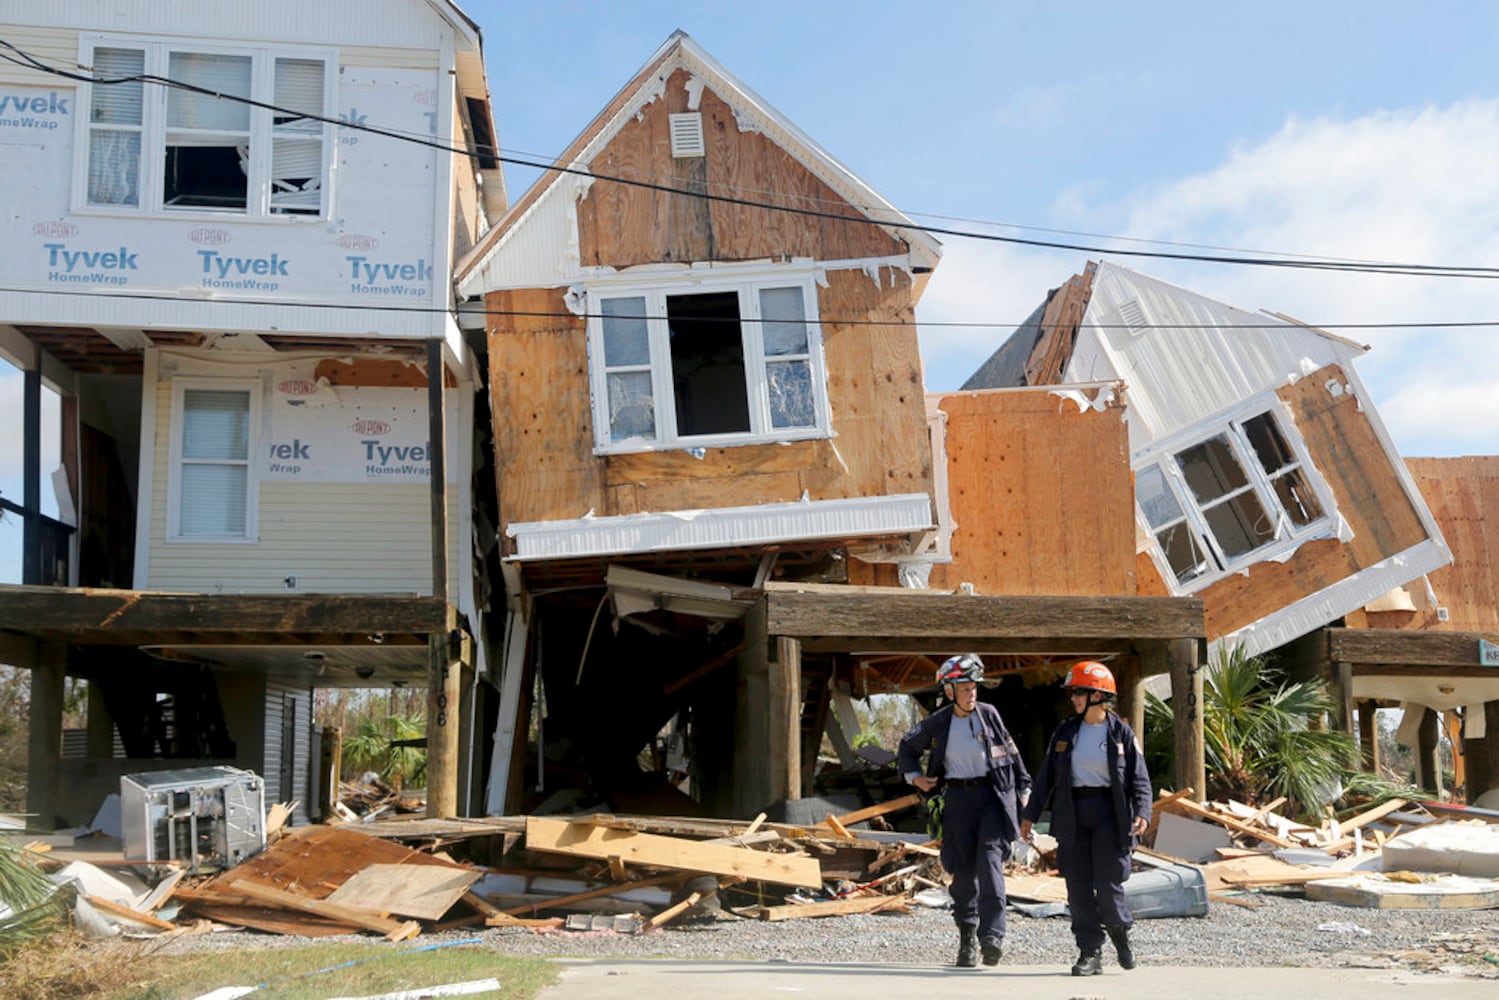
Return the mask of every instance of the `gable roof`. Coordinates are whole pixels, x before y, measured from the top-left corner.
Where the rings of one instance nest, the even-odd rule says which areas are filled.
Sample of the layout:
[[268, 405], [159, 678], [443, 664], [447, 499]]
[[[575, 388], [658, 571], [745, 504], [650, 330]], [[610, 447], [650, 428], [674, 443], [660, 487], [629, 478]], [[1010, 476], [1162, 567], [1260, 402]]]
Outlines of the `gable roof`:
[[513, 239], [524, 222], [543, 213], [545, 204], [563, 194], [577, 197], [592, 181], [587, 171], [592, 160], [640, 110], [662, 96], [666, 80], [678, 69], [685, 70], [732, 107], [743, 127], [760, 131], [867, 217], [881, 222], [881, 228], [908, 244], [914, 267], [933, 268], [940, 256], [941, 245], [731, 73], [683, 31], [674, 32], [658, 50], [554, 162], [555, 169], [536, 182], [458, 264], [454, 273], [461, 297], [480, 293], [483, 271], [500, 249]]

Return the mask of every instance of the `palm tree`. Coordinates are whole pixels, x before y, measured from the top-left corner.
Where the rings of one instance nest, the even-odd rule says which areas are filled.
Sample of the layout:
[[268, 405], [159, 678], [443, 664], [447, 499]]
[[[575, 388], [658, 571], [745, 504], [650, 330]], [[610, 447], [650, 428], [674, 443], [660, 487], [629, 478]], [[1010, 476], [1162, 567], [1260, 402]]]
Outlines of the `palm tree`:
[[39, 870], [27, 852], [0, 841], [0, 957], [62, 925], [66, 919], [69, 897]]
[[367, 718], [360, 721], [357, 732], [343, 741], [343, 767], [347, 773], [359, 773], [370, 770], [376, 771], [382, 779], [398, 790], [408, 785], [419, 786], [425, 781], [426, 754], [424, 750], [408, 744], [424, 737], [422, 720], [393, 715], [382, 719]]
[[[1358, 766], [1357, 744], [1351, 735], [1316, 726], [1334, 706], [1325, 685], [1319, 681], [1292, 682], [1264, 658], [1247, 655], [1236, 646], [1205, 669], [1203, 719], [1208, 797], [1256, 803], [1285, 795], [1292, 813], [1307, 816], [1341, 794], [1343, 779]], [[1146, 710], [1146, 749], [1158, 773], [1175, 773], [1172, 710], [1163, 700], [1148, 694]]]

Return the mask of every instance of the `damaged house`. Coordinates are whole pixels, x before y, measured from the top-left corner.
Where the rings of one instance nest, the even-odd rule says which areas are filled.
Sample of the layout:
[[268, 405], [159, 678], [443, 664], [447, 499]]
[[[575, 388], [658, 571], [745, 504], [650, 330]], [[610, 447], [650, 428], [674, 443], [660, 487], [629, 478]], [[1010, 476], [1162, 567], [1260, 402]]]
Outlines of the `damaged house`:
[[[3, 498], [7, 522], [24, 526], [22, 584], [0, 587], [0, 660], [32, 671], [29, 807], [39, 825], [86, 822], [123, 773], [223, 762], [261, 773], [268, 801], [298, 801], [297, 820], [316, 814], [328, 776], [319, 772], [310, 705], [315, 686], [431, 685], [433, 807], [448, 813], [467, 808], [468, 738], [476, 711], [473, 664], [481, 661], [483, 588], [471, 552], [475, 417], [488, 402], [473, 390], [481, 375], [452, 312], [451, 265], [505, 208], [478, 28], [451, 3], [425, 0], [182, 6], [132, 0], [84, 4], [19, 0], [5, 6], [0, 88], [25, 115], [0, 119], [4, 149], [0, 350], [24, 396], [24, 491]], [[64, 678], [88, 682], [88, 731], [61, 755]], [[60, 450], [60, 469], [41, 467], [47, 441]]]
[[617, 811], [742, 816], [809, 792], [823, 729], [851, 742], [849, 694], [929, 688], [935, 662], [956, 651], [979, 650], [1011, 674], [1048, 669], [1084, 655], [1133, 657], [1190, 682], [1203, 636], [1201, 602], [1166, 591], [1137, 596], [1122, 420], [1094, 390], [1077, 394], [1098, 418], [1080, 431], [1114, 454], [1117, 529], [1098, 542], [1114, 560], [1095, 589], [1057, 587], [1055, 570], [1012, 590], [993, 575], [944, 591], [921, 588], [935, 564], [949, 560], [945, 460], [933, 460], [945, 440], [924, 391], [912, 310], [939, 255], [938, 245], [682, 33], [673, 35], [457, 268], [459, 296], [483, 301], [487, 323], [504, 582], [509, 606], [486, 812], [542, 812], [604, 801]]

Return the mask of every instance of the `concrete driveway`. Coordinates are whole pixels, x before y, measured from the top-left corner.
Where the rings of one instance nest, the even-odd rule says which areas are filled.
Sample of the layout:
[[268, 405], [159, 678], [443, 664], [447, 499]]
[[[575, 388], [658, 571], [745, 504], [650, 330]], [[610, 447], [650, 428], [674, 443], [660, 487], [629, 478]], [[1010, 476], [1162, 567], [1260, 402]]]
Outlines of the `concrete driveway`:
[[540, 1000], [757, 1000], [791, 995], [813, 1000], [888, 997], [919, 997], [923, 1000], [971, 1000], [980, 989], [984, 994], [1016, 996], [1031, 1000], [1159, 1000], [1175, 996], [1203, 996], [1218, 1000], [1284, 998], [1307, 1000], [1356, 997], [1360, 1000], [1421, 1000], [1438, 995], [1445, 1000], [1499, 997], [1499, 986], [1493, 981], [1375, 969], [1141, 967], [1128, 972], [1114, 968], [1097, 977], [1071, 978], [1068, 966], [1002, 965], [993, 969], [966, 970], [914, 965], [860, 965], [726, 961], [626, 960], [559, 960], [565, 968], [559, 984], [541, 994]]

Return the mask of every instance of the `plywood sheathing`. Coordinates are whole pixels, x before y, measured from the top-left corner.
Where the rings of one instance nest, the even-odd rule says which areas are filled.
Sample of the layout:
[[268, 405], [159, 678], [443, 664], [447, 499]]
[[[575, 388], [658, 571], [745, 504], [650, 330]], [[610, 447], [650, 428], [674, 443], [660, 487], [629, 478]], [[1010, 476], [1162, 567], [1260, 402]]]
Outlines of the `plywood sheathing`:
[[940, 396], [937, 403], [946, 415], [946, 442], [949, 504], [956, 527], [952, 538], [952, 563], [934, 566], [929, 583], [933, 589], [949, 589], [969, 581], [980, 594], [1130, 596], [1136, 593], [1135, 568], [1134, 495], [1123, 405], [1116, 387], [1069, 390], [1102, 405], [1082, 407], [1074, 400], [1044, 389], [986, 390]]
[[1428, 579], [1440, 605], [1448, 610], [1448, 621], [1438, 622], [1435, 608], [1423, 601], [1415, 612], [1382, 612], [1369, 614], [1370, 626], [1443, 631], [1499, 632], [1499, 456], [1464, 457], [1406, 459], [1406, 463], [1452, 553], [1454, 562], [1431, 573]]
[[591, 511], [600, 516], [784, 502], [931, 492], [931, 457], [925, 423], [922, 375], [908, 275], [896, 269], [880, 268], [877, 282], [864, 270], [832, 271], [818, 292], [834, 439], [705, 449], [700, 458], [684, 449], [595, 457], [585, 321], [566, 310], [561, 289], [488, 293], [490, 369], [501, 507], [506, 523], [578, 518]]
[[[801, 215], [624, 184], [595, 182], [577, 208], [581, 265], [621, 268], [657, 262], [732, 261], [792, 257], [837, 260], [889, 257], [904, 254], [908, 248], [876, 225]], [[687, 71], [678, 68], [668, 77], [663, 98], [647, 105], [615, 134], [589, 164], [595, 174], [643, 180], [694, 192], [706, 190], [731, 197], [863, 219], [862, 214], [766, 135], [756, 131], [741, 131], [732, 107], [705, 86], [697, 110], [702, 113], [706, 156], [681, 161], [672, 157], [668, 115], [688, 111]]]
[[[1346, 543], [1332, 537], [1304, 543], [1288, 561], [1255, 563], [1246, 573], [1232, 575], [1202, 590], [1209, 640], [1216, 640], [1424, 541], [1428, 536], [1390, 455], [1384, 449], [1375, 428], [1352, 391], [1350, 380], [1338, 365], [1329, 365], [1278, 390], [1278, 396], [1289, 408], [1297, 432], [1302, 436], [1313, 465], [1325, 478], [1353, 538]], [[1331, 392], [1329, 383], [1342, 388]]]

